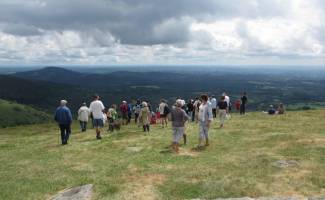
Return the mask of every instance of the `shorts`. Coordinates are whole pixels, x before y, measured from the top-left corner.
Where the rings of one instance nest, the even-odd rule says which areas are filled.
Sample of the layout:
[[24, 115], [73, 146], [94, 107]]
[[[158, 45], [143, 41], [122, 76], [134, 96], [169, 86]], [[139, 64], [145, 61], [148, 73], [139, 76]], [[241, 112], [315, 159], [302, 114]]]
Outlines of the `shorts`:
[[166, 114], [160, 114], [160, 118], [166, 118]]
[[104, 126], [103, 119], [93, 119], [93, 123], [94, 127], [103, 127]]

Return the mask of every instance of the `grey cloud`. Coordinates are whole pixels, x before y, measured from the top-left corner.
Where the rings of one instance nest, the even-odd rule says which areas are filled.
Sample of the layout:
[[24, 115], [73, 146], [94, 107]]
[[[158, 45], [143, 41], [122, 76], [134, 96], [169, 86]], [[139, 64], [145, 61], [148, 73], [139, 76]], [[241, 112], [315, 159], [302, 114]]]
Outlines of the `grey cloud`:
[[[240, 0], [226, 1], [228, 0], [206, 0], [202, 1], [192, 0], [99, 0], [90, 1], [86, 0], [47, 0], [42, 3], [26, 4], [22, 3], [18, 4], [12, 3], [0, 3], [0, 21], [3, 23], [10, 23], [13, 28], [4, 31], [16, 35], [41, 34], [38, 29], [59, 31], [66, 30], [73, 30], [85, 32], [102, 46], [108, 43], [104, 40], [98, 39], [98, 33], [88, 34], [93, 30], [98, 30], [104, 34], [111, 35], [123, 44], [143, 45], [164, 44], [181, 43], [188, 40], [189, 28], [183, 18], [186, 17], [201, 21], [211, 21], [217, 18], [228, 18], [241, 16], [252, 18], [269, 13], [269, 15], [276, 14], [282, 14], [285, 9], [285, 3], [280, 7], [275, 3], [268, 3], [268, 0], [249, 0], [244, 3]], [[166, 27], [166, 23], [174, 20], [174, 24]], [[162, 27], [161, 33], [156, 32]], [[31, 26], [30, 30], [25, 26]], [[24, 28], [21, 24], [25, 24]]]

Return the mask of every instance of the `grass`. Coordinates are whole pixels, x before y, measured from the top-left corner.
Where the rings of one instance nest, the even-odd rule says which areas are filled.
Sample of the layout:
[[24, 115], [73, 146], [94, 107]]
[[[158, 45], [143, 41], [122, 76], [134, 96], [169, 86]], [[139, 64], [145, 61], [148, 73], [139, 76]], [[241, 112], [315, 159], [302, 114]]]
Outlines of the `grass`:
[[[260, 113], [250, 113], [243, 117], [233, 114], [231, 120], [227, 121], [224, 129], [218, 129], [218, 121], [214, 122], [210, 130], [211, 144], [207, 149], [201, 152], [194, 152], [190, 149], [196, 145], [198, 128], [195, 123], [189, 124], [186, 130], [189, 136], [188, 145], [182, 147], [179, 155], [160, 152], [170, 143], [171, 135], [170, 127], [164, 129], [157, 125], [152, 127], [149, 135], [144, 135], [140, 128], [133, 125], [123, 127], [119, 133], [105, 134], [101, 141], [95, 140], [95, 131], [91, 129], [84, 133], [80, 133], [76, 122], [74, 124], [70, 144], [66, 146], [59, 145], [58, 130], [55, 124], [43, 124], [0, 129], [0, 199], [46, 199], [66, 188], [91, 183], [95, 185], [93, 199], [178, 199], [234, 197], [289, 196], [303, 197], [316, 196], [325, 196], [325, 110], [313, 110], [311, 111], [290, 112], [282, 116], [270, 116]], [[272, 163], [281, 159], [296, 160], [300, 163], [300, 167], [285, 169], [275, 168]]]

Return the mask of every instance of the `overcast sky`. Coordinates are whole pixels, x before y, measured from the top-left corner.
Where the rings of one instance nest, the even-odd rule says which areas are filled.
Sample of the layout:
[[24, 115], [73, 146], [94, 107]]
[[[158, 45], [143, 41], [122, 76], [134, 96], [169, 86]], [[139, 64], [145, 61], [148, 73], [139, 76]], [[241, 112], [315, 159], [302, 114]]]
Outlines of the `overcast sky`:
[[221, 65], [247, 65], [252, 64], [275, 65], [325, 65], [325, 2], [321, 0], [0, 0], [0, 65], [12, 64], [17, 65], [36, 64], [41, 65], [68, 64], [93, 65], [128, 64], [198, 64]]

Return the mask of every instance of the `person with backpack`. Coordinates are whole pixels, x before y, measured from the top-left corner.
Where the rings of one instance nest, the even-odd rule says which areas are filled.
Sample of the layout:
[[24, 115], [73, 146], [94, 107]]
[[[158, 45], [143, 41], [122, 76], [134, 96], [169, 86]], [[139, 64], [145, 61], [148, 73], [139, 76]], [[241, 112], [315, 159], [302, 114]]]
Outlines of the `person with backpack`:
[[181, 108], [182, 106], [182, 101], [178, 99], [175, 104], [175, 106], [171, 111], [169, 116], [172, 123], [173, 135], [172, 146], [172, 150], [177, 153], [179, 152], [179, 143], [184, 133], [185, 129], [185, 122], [188, 121], [189, 118], [185, 111]]
[[69, 137], [71, 133], [72, 115], [70, 109], [66, 106], [67, 102], [66, 100], [61, 100], [60, 103], [60, 105], [56, 110], [54, 117], [55, 121], [58, 123], [60, 130], [61, 135], [61, 139], [62, 145], [67, 145], [68, 143]]
[[94, 94], [94, 99], [91, 103], [89, 108], [90, 110], [90, 112], [93, 118], [93, 123], [94, 127], [96, 130], [96, 139], [100, 140], [101, 138], [102, 140], [101, 133], [101, 129], [102, 129], [104, 125], [103, 120], [103, 112], [105, 108], [102, 102], [97, 94], [95, 96]]
[[127, 125], [128, 119], [128, 105], [126, 101], [122, 101], [122, 104], [120, 106], [120, 110], [122, 117], [122, 125]]
[[86, 104], [87, 103], [83, 103], [81, 107], [79, 108], [78, 113], [78, 119], [80, 123], [80, 127], [82, 132], [85, 132], [87, 128], [87, 124], [89, 120], [89, 117], [90, 113], [89, 109]]

